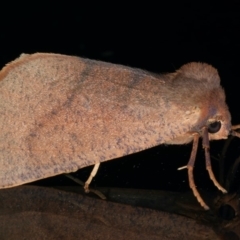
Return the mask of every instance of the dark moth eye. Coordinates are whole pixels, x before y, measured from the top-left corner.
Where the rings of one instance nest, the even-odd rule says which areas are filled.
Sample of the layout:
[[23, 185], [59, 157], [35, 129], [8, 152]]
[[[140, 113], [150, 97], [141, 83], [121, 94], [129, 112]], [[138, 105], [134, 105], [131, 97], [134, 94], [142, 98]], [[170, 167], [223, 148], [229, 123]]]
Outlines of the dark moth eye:
[[208, 132], [211, 133], [215, 133], [219, 131], [221, 127], [221, 122], [219, 121], [215, 121], [217, 122], [213, 122], [208, 125]]

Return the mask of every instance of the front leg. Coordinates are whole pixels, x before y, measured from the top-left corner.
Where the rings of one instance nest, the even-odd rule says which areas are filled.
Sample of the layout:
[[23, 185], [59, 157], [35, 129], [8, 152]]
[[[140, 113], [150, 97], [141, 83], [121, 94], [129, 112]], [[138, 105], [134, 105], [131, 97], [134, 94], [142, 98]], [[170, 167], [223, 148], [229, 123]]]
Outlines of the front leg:
[[196, 155], [198, 147], [199, 137], [200, 137], [199, 133], [194, 133], [193, 136], [193, 145], [189, 161], [187, 165], [183, 167], [178, 168], [178, 170], [181, 170], [186, 168], [188, 169], [188, 173], [189, 185], [192, 190], [194, 195], [197, 199], [197, 200], [200, 204], [205, 210], [209, 210], [209, 208], [202, 198], [196, 187], [194, 180], [193, 171], [194, 166], [196, 157]]
[[218, 182], [216, 179], [212, 170], [211, 162], [210, 157], [209, 148], [210, 150], [209, 142], [208, 131], [207, 127], [204, 127], [203, 130], [203, 140], [202, 145], [204, 149], [205, 153], [206, 167], [207, 170], [209, 174], [210, 179], [212, 180], [214, 184], [218, 189], [224, 193], [227, 193], [227, 190], [222, 187]]

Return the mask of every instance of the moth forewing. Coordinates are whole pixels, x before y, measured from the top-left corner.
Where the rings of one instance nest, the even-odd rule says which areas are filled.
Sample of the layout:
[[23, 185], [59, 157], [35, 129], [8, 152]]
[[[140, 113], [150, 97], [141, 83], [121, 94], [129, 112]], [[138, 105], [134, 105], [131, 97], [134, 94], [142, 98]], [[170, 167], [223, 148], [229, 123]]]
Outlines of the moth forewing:
[[220, 80], [216, 69], [207, 64], [197, 63], [186, 64], [173, 74], [157, 75], [141, 70], [114, 64], [58, 54], [37, 53], [30, 55], [23, 55], [3, 68], [0, 73], [0, 152], [0, 188], [12, 187], [29, 182], [63, 173], [73, 172], [83, 167], [96, 164], [94, 171], [87, 183], [88, 185], [97, 170], [99, 163], [143, 150], [161, 144], [185, 144], [193, 141], [195, 132], [201, 136], [200, 130], [208, 125], [206, 120], [214, 118], [218, 111], [222, 117], [223, 127], [219, 131], [219, 135], [214, 135], [209, 139], [220, 139], [227, 134], [230, 126], [230, 115], [226, 105], [224, 92], [220, 86]]

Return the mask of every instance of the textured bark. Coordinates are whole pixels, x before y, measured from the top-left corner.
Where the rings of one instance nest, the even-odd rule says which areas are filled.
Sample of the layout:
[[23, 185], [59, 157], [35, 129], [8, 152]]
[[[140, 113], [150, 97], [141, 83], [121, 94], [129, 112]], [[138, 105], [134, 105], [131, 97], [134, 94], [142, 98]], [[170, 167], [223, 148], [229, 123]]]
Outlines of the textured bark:
[[9, 240], [18, 239], [81, 239], [89, 240], [136, 239], [151, 240], [160, 239], [183, 240], [181, 239], [211, 240], [220, 238], [211, 228], [200, 223], [193, 219], [171, 213], [154, 210], [96, 199], [77, 194], [54, 189], [29, 186], [24, 186], [16, 188], [0, 190], [0, 238]]

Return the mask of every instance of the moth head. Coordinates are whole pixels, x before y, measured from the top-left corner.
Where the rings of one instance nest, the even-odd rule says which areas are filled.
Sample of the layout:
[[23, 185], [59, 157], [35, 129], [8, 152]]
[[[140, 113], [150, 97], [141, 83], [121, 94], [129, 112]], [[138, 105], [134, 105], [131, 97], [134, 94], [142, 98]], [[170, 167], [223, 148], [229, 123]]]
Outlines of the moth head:
[[212, 140], [227, 139], [228, 137], [231, 133], [231, 116], [228, 107], [226, 103], [225, 93], [223, 88], [219, 86], [218, 88], [212, 90], [212, 92], [209, 97], [209, 102], [211, 103], [209, 106], [208, 110], [208, 114], [207, 127], [209, 135], [209, 140]]
[[193, 91], [194, 95], [191, 99], [192, 102], [196, 102], [200, 110], [200, 116], [197, 126], [198, 124], [199, 129], [206, 128], [208, 129], [209, 140], [227, 139], [231, 132], [231, 118], [226, 101], [224, 89], [220, 86], [220, 78], [218, 72], [215, 68], [210, 65], [203, 63], [190, 63], [183, 66], [181, 71], [184, 71], [184, 76], [192, 80], [197, 91]]

